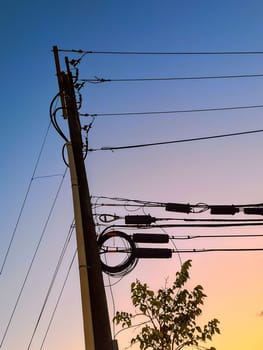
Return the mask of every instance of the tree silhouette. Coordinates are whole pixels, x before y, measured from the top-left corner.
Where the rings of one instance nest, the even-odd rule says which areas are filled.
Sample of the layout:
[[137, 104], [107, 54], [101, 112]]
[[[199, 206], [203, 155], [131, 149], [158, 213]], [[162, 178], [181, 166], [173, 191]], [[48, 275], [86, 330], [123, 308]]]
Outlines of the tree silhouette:
[[[213, 347], [209, 348], [205, 346], [205, 342], [212, 339], [213, 335], [221, 332], [218, 327], [219, 321], [214, 318], [202, 327], [197, 324], [197, 318], [201, 315], [202, 311], [201, 307], [204, 303], [205, 296], [202, 285], [197, 285], [191, 292], [184, 287], [189, 277], [189, 270], [191, 266], [191, 261], [187, 260], [182, 266], [180, 271], [176, 273], [176, 278], [171, 287], [166, 287], [155, 292], [149, 289], [148, 285], [137, 280], [131, 284], [131, 299], [136, 311], [135, 314], [122, 311], [117, 311], [114, 317], [114, 322], [121, 325], [123, 329], [139, 326], [138, 334], [131, 339], [131, 345], [138, 343], [141, 350], [179, 350], [189, 347], [198, 349], [217, 350]], [[133, 321], [143, 316], [143, 321], [134, 325]]]

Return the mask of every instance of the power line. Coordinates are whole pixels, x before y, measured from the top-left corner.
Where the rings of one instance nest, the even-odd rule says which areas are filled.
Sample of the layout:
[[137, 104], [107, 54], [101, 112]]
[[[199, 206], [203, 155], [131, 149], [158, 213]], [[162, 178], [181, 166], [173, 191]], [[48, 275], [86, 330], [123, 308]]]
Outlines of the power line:
[[[176, 250], [166, 248], [169, 250], [173, 253], [191, 253], [210, 252], [232, 252], [259, 251], [263, 251], [263, 248], [202, 248], [180, 249], [180, 248]], [[131, 249], [129, 248], [112, 247], [110, 250], [104, 249], [106, 250], [102, 253], [105, 254], [109, 254], [121, 253], [119, 254], [127, 253], [131, 253]]]
[[170, 236], [168, 237], [172, 240], [185, 240], [209, 238], [250, 238], [263, 237], [263, 234], [224, 234], [220, 235], [216, 234], [214, 235], [195, 235], [177, 236]]
[[253, 109], [259, 108], [263, 108], [263, 105], [249, 105], [247, 106], [243, 106], [221, 107], [209, 108], [193, 109], [179, 110], [157, 111], [133, 112], [108, 113], [80, 113], [80, 116], [91, 117], [116, 116], [124, 116], [145, 115], [153, 115], [172, 114], [187, 113], [206, 112], [223, 111], [232, 110]]
[[50, 104], [49, 111], [50, 118], [51, 122], [55, 129], [58, 133], [64, 140], [66, 142], [68, 142], [68, 139], [60, 127], [57, 122], [56, 115], [57, 112], [64, 109], [62, 107], [56, 108], [53, 112], [53, 107], [55, 102], [56, 102], [58, 98], [61, 94], [61, 92], [58, 92], [54, 97], [51, 102]]
[[28, 196], [32, 186], [32, 182], [36, 179], [35, 175], [37, 170], [44, 147], [46, 143], [47, 137], [50, 129], [51, 123], [50, 121], [47, 128], [47, 129], [45, 133], [36, 162], [33, 171], [32, 176], [28, 185], [24, 199], [20, 209], [18, 217], [15, 224], [7, 250], [2, 263], [0, 271], [0, 276], [2, 273], [4, 268], [14, 240], [17, 230], [19, 224], [27, 201]]
[[[166, 236], [165, 238], [168, 238], [168, 235], [158, 235], [152, 234], [150, 240], [145, 240], [145, 236], [142, 240], [134, 240], [134, 236], [129, 236], [122, 232], [118, 231], [112, 231], [99, 238], [98, 242], [101, 256], [105, 254], [121, 254], [122, 258], [124, 253], [127, 257], [121, 261], [123, 262], [113, 266], [111, 263], [110, 265], [106, 264], [101, 260], [103, 271], [108, 274], [114, 276], [122, 275], [126, 274], [134, 268], [140, 259], [165, 259], [172, 258], [172, 254], [206, 252], [242, 252], [263, 251], [263, 248], [203, 248], [179, 249], [176, 247], [175, 249], [167, 248], [146, 248], [138, 247], [135, 242], [149, 243], [152, 241], [153, 244], [159, 242], [151, 239], [153, 237], [158, 236], [158, 240], [161, 238], [160, 236]], [[105, 245], [105, 242], [109, 239], [115, 238], [116, 237], [123, 238], [128, 245], [120, 247], [112, 246]], [[167, 243], [165, 239], [165, 241], [160, 241], [162, 243]]]
[[[144, 258], [163, 258], [171, 258], [173, 253], [188, 252], [220, 251], [256, 251], [263, 250], [263, 248], [218, 248], [196, 249], [178, 249], [175, 245], [175, 249], [165, 248], [139, 247], [137, 243], [159, 244], [173, 242], [177, 237], [175, 236], [170, 236], [166, 233], [134, 233], [130, 235], [118, 230], [110, 230], [101, 234], [98, 239], [98, 244], [101, 256], [107, 256], [107, 254], [121, 254], [121, 256], [126, 255], [125, 259], [123, 259], [121, 263], [114, 266], [108, 264], [106, 258], [106, 264], [103, 257], [101, 261], [104, 272], [111, 275], [126, 274], [136, 265], [139, 259]], [[233, 238], [242, 237], [258, 237], [258, 235], [219, 235], [217, 236], [207, 235], [205, 236], [178, 236], [179, 239], [204, 238], [210, 237], [212, 238], [229, 237]], [[115, 241], [118, 237], [122, 242], [122, 246], [116, 246]], [[113, 238], [114, 242], [109, 245], [105, 243], [108, 241], [112, 241]], [[158, 227], [166, 227], [165, 225], [161, 225]]]
[[243, 74], [239, 75], [229, 75], [211, 76], [207, 76], [185, 77], [171, 77], [149, 78], [113, 78], [109, 79], [101, 78], [97, 78], [97, 77], [92, 79], [86, 78], [88, 79], [79, 79], [80, 82], [95, 83], [119, 82], [141, 82], [162, 81], [169, 81], [190, 80], [196, 80], [217, 79], [223, 79], [244, 78], [250, 78], [263, 77], [263, 74]]
[[228, 219], [222, 218], [224, 219], [204, 218], [163, 218], [165, 217], [159, 218], [153, 217], [150, 215], [135, 215], [117, 216], [115, 213], [114, 215], [108, 214], [93, 214], [99, 218], [99, 220], [105, 224], [113, 222], [119, 220], [125, 220], [125, 224], [142, 224], [149, 225], [156, 222], [161, 221], [173, 221], [196, 222], [262, 222], [263, 224], [263, 219]]
[[48, 325], [47, 329], [43, 338], [40, 348], [40, 350], [42, 350], [43, 347], [47, 336], [54, 318], [56, 312], [63, 293], [65, 287], [69, 276], [69, 274], [72, 268], [73, 264], [74, 261], [77, 254], [77, 250], [76, 249], [70, 264], [65, 278], [59, 295], [53, 311], [49, 322]]
[[58, 273], [65, 255], [67, 249], [71, 238], [74, 231], [74, 220], [73, 220], [69, 230], [64, 244], [58, 261], [55, 269], [48, 289], [40, 312], [38, 318], [28, 345], [27, 350], [31, 348], [32, 343], [43, 314], [49, 298]]
[[[130, 198], [115, 197], [103, 196], [92, 196], [92, 198], [96, 199], [96, 204], [98, 205], [97, 203], [99, 199], [110, 200], [120, 202], [124, 202], [124, 204], [118, 204], [116, 205], [124, 207], [129, 203], [137, 203], [133, 205], [141, 205], [147, 207], [167, 207], [169, 203], [157, 201], [153, 201]], [[211, 207], [218, 206], [214, 204], [212, 205], [207, 204], [203, 202], [198, 202], [197, 204], [173, 203], [172, 204], [177, 206], [186, 206], [192, 208], [198, 209], [202, 209], [201, 213], [202, 212], [211, 208]], [[258, 208], [263, 206], [263, 203], [249, 203], [245, 204], [237, 204], [233, 206], [236, 207], [241, 208], [248, 207], [254, 207]], [[115, 206], [114, 204], [108, 203], [110, 204], [102, 203], [101, 206]]]
[[178, 249], [178, 251], [174, 251], [173, 249], [173, 253], [178, 253], [176, 252], [183, 253], [194, 253], [213, 252], [250, 252], [263, 251], [263, 248], [206, 248], [202, 249]]
[[55, 207], [56, 202], [64, 181], [67, 170], [67, 167], [62, 178], [55, 196], [46, 220], [43, 229], [36, 247], [25, 277], [24, 279], [17, 298], [6, 327], [0, 343], [0, 348], [1, 348], [3, 344], [9, 329], [16, 310], [21, 297], [25, 286], [32, 268], [34, 262], [38, 252], [40, 246], [44, 236], [46, 232], [47, 226], [51, 217], [52, 214]]
[[138, 144], [122, 146], [114, 146], [88, 149], [89, 152], [100, 151], [114, 151], [118, 150], [131, 149], [148, 147], [164, 145], [180, 143], [199, 141], [205, 140], [222, 138], [238, 136], [246, 135], [250, 134], [263, 133], [263, 128], [258, 130], [245, 131], [241, 132], [224, 134], [208, 136], [193, 138], [176, 140], [168, 141], [156, 142], [150, 143]]
[[158, 224], [156, 225], [152, 224], [151, 226], [147, 225], [140, 225], [142, 224], [136, 225], [115, 225], [109, 226], [112, 228], [119, 228], [134, 229], [135, 227], [141, 229], [165, 228], [175, 228], [173, 227], [181, 228], [190, 227], [194, 228], [207, 227], [213, 228], [218, 227], [236, 227], [247, 226], [245, 227], [252, 226], [263, 226], [263, 221], [259, 222], [242, 222], [238, 223], [234, 222], [224, 223], [210, 223], [188, 224], [190, 223], [182, 224]]
[[254, 55], [263, 54], [263, 51], [165, 51], [111, 51], [103, 51], [105, 50], [99, 51], [86, 50], [78, 49], [60, 49], [57, 51], [62, 52], [68, 52], [82, 54], [86, 54], [84, 55], [91, 54], [98, 54], [121, 55]]
[[41, 179], [46, 178], [57, 177], [61, 177], [64, 175], [60, 173], [56, 174], [46, 175], [39, 176], [35, 176], [34, 179]]

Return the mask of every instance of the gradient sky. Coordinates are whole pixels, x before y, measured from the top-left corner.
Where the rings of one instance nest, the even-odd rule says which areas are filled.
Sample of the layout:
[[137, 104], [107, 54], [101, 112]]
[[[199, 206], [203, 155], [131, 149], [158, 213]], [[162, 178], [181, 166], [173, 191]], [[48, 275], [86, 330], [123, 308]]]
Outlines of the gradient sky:
[[[0, 340], [3, 350], [27, 349], [73, 217], [69, 175], [66, 175], [54, 209], [47, 224], [47, 218], [65, 169], [61, 154], [63, 141], [53, 129], [49, 129], [45, 145], [35, 172], [35, 166], [49, 122], [49, 105], [58, 90], [52, 48], [53, 44], [63, 49], [79, 49], [100, 51], [262, 51], [263, 28], [262, 24], [263, 6], [262, 1], [179, 1], [175, 0], [95, 1], [25, 1], [11, 0], [2, 4], [0, 15], [1, 61], [1, 174], [0, 264], [4, 258], [13, 233], [14, 239], [0, 278]], [[121, 197], [164, 202], [223, 204], [262, 203], [262, 181], [263, 170], [261, 151], [263, 147], [262, 133], [244, 136], [123, 151], [90, 153], [86, 162], [91, 194], [95, 196]], [[219, 350], [249, 349], [258, 350], [263, 349], [263, 284], [261, 274], [263, 259], [263, 252], [220, 253], [174, 255], [172, 259], [163, 261], [140, 261], [135, 269], [121, 280], [105, 278], [105, 284], [113, 283], [113, 299], [107, 287], [110, 318], [115, 310], [131, 310], [129, 295], [130, 283], [138, 278], [156, 289], [173, 280], [181, 260], [192, 259], [190, 288], [201, 283], [207, 295], [201, 322], [205, 322], [214, 317], [220, 319], [222, 335], [216, 337], [211, 344]], [[87, 84], [83, 90], [83, 113], [120, 113], [124, 112], [211, 108], [233, 106], [262, 105], [263, 79], [253, 78], [158, 82]], [[262, 108], [244, 110], [192, 113], [162, 116], [97, 117], [89, 136], [89, 147], [94, 148], [190, 138], [259, 129], [263, 129]], [[198, 56], [136, 56], [86, 55], [79, 66], [81, 78], [101, 77], [105, 79], [216, 75], [262, 74], [262, 55]], [[75, 262], [43, 347], [47, 350], [84, 350], [78, 274], [78, 268]], [[30, 349], [39, 349], [75, 249], [75, 240], [72, 238]], [[215, 239], [197, 239], [189, 242], [175, 241], [177, 248], [263, 248], [262, 238], [240, 239]], [[262, 233], [262, 228], [247, 228], [201, 229], [175, 229], [167, 231], [170, 235], [249, 234]], [[12, 320], [5, 337], [5, 331], [35, 250], [43, 232], [43, 238]], [[127, 348], [130, 335], [123, 332], [118, 338], [120, 350]], [[150, 211], [146, 209], [145, 214], [151, 213], [158, 217], [172, 216], [163, 210]], [[31, 187], [20, 219], [19, 214], [29, 187]], [[117, 208], [114, 213], [124, 216], [128, 212]], [[59, 121], [66, 131], [66, 124], [61, 117]], [[90, 119], [81, 118], [83, 123], [89, 123]], [[69, 53], [71, 59], [79, 56]]]

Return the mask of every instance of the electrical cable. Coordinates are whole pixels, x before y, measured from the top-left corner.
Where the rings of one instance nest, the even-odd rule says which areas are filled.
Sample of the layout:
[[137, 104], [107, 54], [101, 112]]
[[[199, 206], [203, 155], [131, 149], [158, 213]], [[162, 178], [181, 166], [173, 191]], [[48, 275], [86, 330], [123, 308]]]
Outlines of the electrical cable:
[[179, 228], [190, 227], [242, 227], [247, 226], [245, 227], [252, 226], [263, 226], [263, 221], [259, 222], [249, 222], [243, 223], [245, 222], [239, 223], [217, 223], [207, 224], [203, 223], [199, 224], [168, 224], [150, 225], [152, 226], [146, 225], [140, 225], [142, 224], [136, 225], [112, 225], [109, 227], [114, 228], [132, 228], [136, 227], [141, 229], [158, 228], [171, 228], [175, 227]]
[[[182, 253], [194, 253], [211, 252], [250, 252], [259, 251], [263, 251], [263, 248], [206, 248], [202, 249], [180, 249], [179, 252]], [[173, 251], [173, 253], [178, 253], [175, 251]]]
[[[174, 248], [174, 249], [177, 253], [180, 265], [181, 269], [183, 264], [182, 259], [180, 253], [174, 241], [175, 240], [173, 240], [169, 237]], [[167, 234], [166, 230], [164, 228], [160, 229], [166, 234]]]
[[34, 181], [36, 172], [46, 143], [51, 124], [51, 122], [50, 122], [45, 133], [36, 162], [33, 171], [32, 176], [28, 185], [25, 196], [16, 221], [15, 226], [12, 233], [11, 238], [4, 257], [1, 267], [0, 271], [0, 275], [1, 275], [3, 271], [6, 264], [7, 259], [11, 249], [17, 230], [19, 224], [24, 210], [27, 199], [31, 189], [32, 183]]
[[[98, 200], [103, 199], [111, 200], [115, 201], [126, 202], [125, 205], [130, 202], [133, 202], [140, 205], [151, 207], [165, 207], [165, 203], [153, 201], [147, 201], [136, 199], [131, 199], [116, 197], [98, 196], [92, 196], [91, 199], [96, 199], [96, 203], [94, 203], [98, 206]], [[99, 204], [101, 206], [108, 206], [108, 204], [104, 203], [103, 204]], [[121, 206], [124, 206], [122, 203]], [[113, 204], [109, 204], [110, 206]]]
[[15, 304], [13, 308], [9, 319], [6, 327], [5, 328], [2, 338], [1, 337], [0, 348], [1, 348], [4, 342], [11, 324], [13, 318], [17, 308], [19, 302], [30, 273], [36, 257], [40, 246], [46, 232], [47, 226], [51, 217], [52, 214], [55, 207], [56, 202], [64, 181], [66, 173], [67, 173], [67, 169], [66, 169], [60, 183], [49, 212], [43, 228], [39, 239], [32, 258], [29, 266], [27, 270], [26, 275], [24, 279], [18, 295]]
[[259, 129], [257, 130], [253, 130], [240, 132], [224, 134], [208, 136], [192, 138], [187, 139], [183, 139], [168, 141], [156, 142], [150, 143], [138, 144], [122, 146], [118, 146], [114, 147], [115, 146], [96, 148], [92, 148], [88, 150], [89, 152], [102, 151], [114, 151], [118, 150], [131, 149], [148, 147], [166, 145], [171, 144], [182, 143], [199, 141], [215, 139], [222, 138], [238, 136], [241, 136], [251, 134], [262, 133], [263, 129]]
[[[104, 223], [110, 223], [119, 220], [125, 220], [126, 225], [127, 224], [135, 224], [133, 223], [142, 224], [149, 224], [154, 223], [157, 221], [174, 221], [195, 222], [262, 222], [263, 224], [263, 219], [222, 219], [200, 218], [202, 219], [196, 218], [159, 218], [153, 217], [150, 215], [136, 215], [120, 216], [108, 214], [94, 214], [94, 215], [99, 217], [99, 220], [103, 222]], [[144, 221], [140, 222], [136, 222], [136, 220], [140, 220], [141, 219]], [[130, 221], [132, 220], [133, 222]]]
[[[187, 203], [188, 204], [176, 203], [169, 203], [154, 201], [148, 201], [139, 199], [129, 198], [131, 199], [118, 197], [100, 196], [92, 196], [92, 198], [99, 200], [99, 199], [110, 200], [114, 201], [125, 202], [125, 206], [129, 203], [137, 203], [135, 204], [129, 204], [132, 205], [140, 205], [146, 207], [165, 207], [169, 204], [175, 205], [181, 207], [187, 207], [187, 213], [193, 209], [198, 208], [201, 206], [205, 209], [202, 211], [204, 211], [216, 206], [218, 205], [211, 205], [204, 203], [191, 204]], [[238, 208], [253, 207], [257, 208], [259, 207], [263, 207], [263, 203], [248, 203], [246, 204], [241, 204], [231, 205], [231, 207], [233, 206]], [[119, 206], [124, 207], [124, 204], [106, 203], [102, 203], [99, 205], [103, 207], [106, 206], [112, 206], [114, 207], [115, 205]], [[95, 205], [98, 205], [97, 201]]]
[[31, 337], [29, 343], [27, 347], [27, 350], [31, 349], [32, 342], [36, 333], [38, 327], [42, 317], [44, 311], [46, 306], [53, 287], [58, 273], [65, 255], [67, 249], [71, 238], [75, 228], [74, 224], [74, 220], [73, 220], [69, 230], [65, 241], [58, 261], [55, 269], [50, 283], [40, 312], [37, 320]]
[[56, 117], [56, 113], [60, 110], [62, 110], [62, 107], [56, 108], [54, 112], [53, 109], [53, 105], [57, 99], [61, 94], [61, 92], [58, 92], [54, 97], [52, 100], [50, 104], [49, 113], [51, 122], [53, 126], [58, 133], [64, 140], [66, 142], [70, 141], [68, 139], [62, 131], [57, 122]]
[[[137, 204], [122, 204], [108, 203], [94, 204], [94, 203], [92, 204], [94, 208], [105, 207], [123, 207], [128, 211], [127, 207], [135, 207], [141, 209], [139, 208], [149, 207], [153, 207], [153, 205], [149, 205], [149, 206], [141, 204], [135, 205]], [[158, 207], [161, 205], [156, 205], [154, 206]], [[137, 211], [135, 210], [130, 210], [133, 211]]]
[[69, 164], [67, 159], [66, 158], [65, 151], [67, 146], [67, 142], [66, 144], [65, 142], [62, 148], [62, 158], [64, 163], [68, 168], [69, 166]]
[[186, 240], [204, 238], [248, 238], [263, 237], [263, 234], [224, 234], [222, 235], [198, 235], [176, 236], [171, 236], [168, 238], [172, 240], [170, 241], [177, 240]]
[[[172, 253], [189, 253], [194, 252], [192, 253], [199, 252], [213, 252], [217, 251], [217, 252], [221, 251], [224, 252], [228, 252], [241, 251], [239, 252], [246, 251], [263, 251], [263, 247], [261, 248], [201, 248], [181, 249], [177, 249], [173, 250], [169, 249]], [[112, 249], [105, 252], [108, 253], [113, 253], [111, 254], [118, 253], [128, 253], [132, 254], [132, 251], [131, 251], [127, 249], [120, 249], [117, 247], [113, 247], [115, 248], [110, 248]]]
[[84, 125], [84, 126], [80, 128], [85, 132], [85, 138], [83, 135], [83, 137], [85, 140], [85, 142], [83, 142], [83, 156], [84, 160], [86, 159], [88, 152], [88, 135], [93, 126], [93, 125], [95, 122], [95, 116], [94, 118], [93, 116], [91, 121], [88, 125]]
[[77, 49], [58, 49], [59, 52], [69, 52], [81, 54], [94, 54], [127, 55], [254, 55], [263, 54], [263, 51], [198, 51], [166, 51], [168, 52], [162, 51], [96, 51]]
[[[114, 276], [125, 275], [132, 270], [141, 258], [171, 258], [173, 253], [177, 253], [181, 263], [180, 253], [191, 252], [226, 251], [263, 251], [263, 248], [216, 248], [194, 249], [178, 249], [172, 241], [177, 239], [208, 238], [224, 238], [228, 237], [235, 238], [247, 238], [263, 236], [263, 235], [244, 234], [234, 235], [220, 235], [214, 236], [210, 235], [182, 236], [170, 236], [166, 233], [150, 233], [146, 234], [142, 233], [134, 233], [130, 235], [126, 234], [125, 232], [113, 230], [106, 232], [106, 228], [99, 237], [98, 242], [99, 251], [101, 256], [105, 253], [106, 264], [101, 260], [102, 269], [104, 273]], [[126, 254], [127, 258], [122, 263], [116, 264], [115, 262], [114, 266], [108, 264], [106, 254], [117, 254]], [[168, 243], [170, 239], [175, 249], [165, 248], [142, 248], [137, 246], [137, 243], [151, 243], [155, 244]], [[109, 241], [116, 238], [119, 238], [124, 240], [126, 244], [117, 247], [115, 243], [109, 245]]]
[[[104, 253], [106, 261], [105, 263], [101, 258], [101, 263], [103, 272], [109, 275], [114, 276], [126, 275], [128, 273], [137, 265], [139, 259], [144, 258], [171, 258], [172, 252], [178, 254], [181, 264], [182, 262], [180, 255], [181, 250], [176, 247], [173, 240], [191, 239], [196, 238], [224, 238], [228, 237], [235, 238], [248, 238], [263, 237], [263, 234], [259, 235], [260, 234], [217, 235], [173, 236], [169, 236], [168, 234], [156, 233], [138, 233], [129, 235], [124, 232], [114, 229], [115, 227], [120, 228], [132, 229], [128, 226], [122, 225], [115, 226], [113, 225], [103, 230], [98, 239], [98, 245], [101, 257]], [[166, 248], [143, 248], [137, 247], [137, 243], [168, 243], [170, 239], [175, 249], [173, 250]], [[125, 254], [127, 255], [126, 259], [122, 260], [122, 262], [117, 264], [115, 262], [114, 266], [108, 264], [106, 256], [113, 253]], [[174, 225], [145, 226], [141, 227], [138, 225], [134, 225], [134, 227], [142, 229], [150, 229], [158, 227], [164, 232], [165, 232], [164, 228], [172, 227]], [[116, 237], [124, 241], [124, 245], [118, 246], [109, 242]], [[258, 248], [248, 249], [251, 250], [259, 250]], [[229, 251], [230, 249], [225, 250]]]
[[124, 82], [144, 82], [163, 81], [196, 80], [218, 79], [223, 79], [244, 78], [252, 78], [263, 77], [263, 74], [240, 74], [238, 75], [225, 75], [205, 76], [201, 76], [179, 77], [165, 77], [155, 78], [157, 77], [151, 78], [112, 78], [108, 79], [95, 77], [95, 78], [86, 78], [79, 79], [80, 82], [89, 83], [93, 83]]
[[[148, 320], [143, 322], [142, 322], [138, 324], [132, 325], [129, 326], [121, 329], [115, 334], [114, 335], [114, 339], [122, 332], [129, 329], [134, 328], [141, 327], [141, 326], [150, 322], [152, 321]], [[126, 350], [129, 348], [125, 348], [125, 350]]]
[[39, 176], [35, 176], [34, 179], [51, 178], [54, 177], [61, 177], [64, 175], [60, 173], [57, 174], [45, 175]]
[[59, 295], [53, 311], [49, 322], [48, 325], [47, 329], [44, 335], [40, 348], [40, 350], [42, 350], [52, 323], [60, 301], [65, 287], [69, 276], [69, 274], [72, 268], [74, 260], [75, 260], [77, 254], [77, 250], [76, 249], [70, 264], [63, 284]]
[[113, 283], [112, 283], [109, 285], [105, 285], [105, 288], [112, 287], [113, 287], [119, 283], [125, 276], [123, 275], [121, 276], [120, 276], [118, 280]]
[[207, 108], [195, 109], [179, 110], [157, 111], [134, 112], [109, 113], [96, 113], [92, 114], [86, 113], [81, 113], [80, 116], [89, 117], [99, 117], [110, 116], [108, 117], [115, 116], [127, 116], [148, 115], [162, 115], [169, 114], [190, 113], [207, 112], [222, 111], [235, 110], [250, 109], [263, 108], [263, 105], [249, 105], [245, 106], [237, 106], [223, 107]]
[[[120, 238], [126, 243], [127, 243], [131, 250], [129, 250], [130, 254], [126, 257], [124, 261], [119, 264], [112, 266], [108, 265], [102, 261], [101, 262], [101, 267], [104, 272], [112, 276], [118, 276], [118, 277], [128, 273], [129, 272], [136, 266], [137, 262], [136, 258], [134, 254], [135, 248], [135, 244], [130, 236], [120, 231], [110, 231], [112, 232], [107, 232], [100, 235], [97, 241], [99, 249], [100, 250], [101, 248], [103, 254], [104, 250], [103, 249], [103, 244], [108, 240], [110, 239], [119, 237]], [[127, 250], [120, 249], [119, 252], [126, 252]], [[107, 250], [104, 252], [108, 252]]]

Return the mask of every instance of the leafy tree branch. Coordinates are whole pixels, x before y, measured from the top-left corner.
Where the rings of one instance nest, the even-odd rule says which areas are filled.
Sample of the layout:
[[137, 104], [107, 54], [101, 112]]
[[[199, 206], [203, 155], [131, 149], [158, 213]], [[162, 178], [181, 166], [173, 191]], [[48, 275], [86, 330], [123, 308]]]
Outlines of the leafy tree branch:
[[131, 284], [131, 300], [133, 305], [138, 312], [134, 314], [128, 313], [124, 311], [116, 312], [114, 319], [115, 323], [125, 329], [133, 327], [132, 321], [143, 315], [147, 321], [136, 324], [141, 326], [137, 335], [131, 339], [131, 345], [138, 343], [141, 350], [180, 350], [187, 347], [194, 347], [198, 349], [217, 350], [213, 347], [200, 346], [213, 339], [214, 334], [220, 334], [219, 323], [218, 319], [212, 319], [202, 327], [197, 324], [197, 319], [201, 315], [204, 302], [205, 296], [202, 285], [197, 285], [194, 289], [190, 291], [184, 287], [190, 277], [189, 272], [191, 265], [190, 259], [182, 265], [181, 270], [177, 272], [175, 280], [170, 288], [166, 286], [155, 293], [144, 283], [137, 280]]

